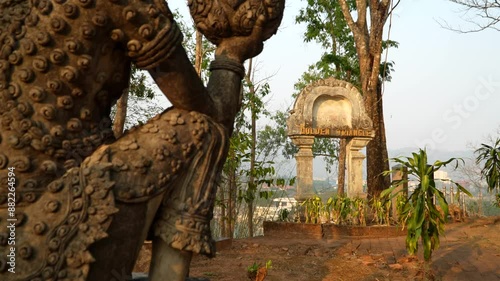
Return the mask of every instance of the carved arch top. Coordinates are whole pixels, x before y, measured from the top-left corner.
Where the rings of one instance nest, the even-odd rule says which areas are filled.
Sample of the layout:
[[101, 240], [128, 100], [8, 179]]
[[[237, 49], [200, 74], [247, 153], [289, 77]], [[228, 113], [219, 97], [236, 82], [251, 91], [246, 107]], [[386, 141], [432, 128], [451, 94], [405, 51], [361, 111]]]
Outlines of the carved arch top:
[[357, 88], [350, 83], [332, 78], [327, 78], [315, 82], [305, 87], [297, 97], [287, 122], [289, 136], [300, 135], [311, 135], [325, 137], [373, 137], [373, 124], [366, 112], [362, 97]]

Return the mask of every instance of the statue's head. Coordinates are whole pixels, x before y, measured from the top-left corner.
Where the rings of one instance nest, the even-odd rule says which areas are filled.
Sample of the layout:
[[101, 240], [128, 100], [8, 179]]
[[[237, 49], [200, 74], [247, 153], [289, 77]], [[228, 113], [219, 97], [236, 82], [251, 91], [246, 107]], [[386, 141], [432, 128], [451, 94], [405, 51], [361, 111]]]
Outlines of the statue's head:
[[198, 29], [214, 44], [218, 44], [222, 38], [237, 36], [245, 36], [250, 35], [255, 25], [257, 18], [261, 17], [265, 18], [263, 29], [264, 40], [266, 40], [276, 33], [282, 19], [285, 2], [285, 0], [188, 0], [190, 11]]

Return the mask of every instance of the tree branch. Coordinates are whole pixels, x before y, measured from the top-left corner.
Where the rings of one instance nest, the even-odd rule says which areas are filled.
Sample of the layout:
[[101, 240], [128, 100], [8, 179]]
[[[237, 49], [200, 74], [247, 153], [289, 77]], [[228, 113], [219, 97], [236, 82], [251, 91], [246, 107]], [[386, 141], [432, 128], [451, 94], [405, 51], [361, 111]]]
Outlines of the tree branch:
[[477, 27], [469, 30], [464, 30], [460, 28], [451, 27], [448, 23], [444, 22], [445, 23], [438, 22], [442, 27], [456, 32], [463, 33], [470, 33], [482, 31], [486, 29], [492, 29], [500, 31], [500, 28], [496, 26], [500, 21], [500, 2], [497, 0], [448, 0], [451, 2], [459, 5], [463, 7], [462, 11], [464, 16], [470, 12], [475, 11], [475, 16], [480, 18], [486, 20], [486, 23], [475, 22], [472, 18], [463, 19], [467, 22], [472, 24]]
[[402, 1], [398, 0], [395, 4], [393, 4], [390, 10], [391, 11], [389, 11], [387, 16], [389, 17], [400, 3]]
[[350, 28], [354, 35], [355, 34], [359, 34], [360, 32], [358, 27], [354, 21], [352, 16], [349, 10], [346, 0], [339, 0], [339, 3], [341, 7], [342, 11], [343, 14], [346, 20], [346, 21]]
[[[356, 4], [358, 17], [357, 20], [357, 25], [364, 30], [367, 24], [367, 1], [365, 0], [356, 0]], [[379, 0], [371, 0], [376, 2]]]

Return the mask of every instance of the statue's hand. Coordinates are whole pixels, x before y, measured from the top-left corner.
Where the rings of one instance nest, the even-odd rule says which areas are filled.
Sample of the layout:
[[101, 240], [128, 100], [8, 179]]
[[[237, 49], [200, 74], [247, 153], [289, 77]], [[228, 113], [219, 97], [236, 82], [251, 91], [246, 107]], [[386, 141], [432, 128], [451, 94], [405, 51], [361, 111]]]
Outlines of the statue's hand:
[[282, 18], [285, 0], [190, 0], [189, 3], [191, 13], [198, 29], [213, 43], [217, 45], [216, 55], [222, 55], [241, 62], [257, 55], [262, 51], [263, 46], [263, 42], [275, 34]]

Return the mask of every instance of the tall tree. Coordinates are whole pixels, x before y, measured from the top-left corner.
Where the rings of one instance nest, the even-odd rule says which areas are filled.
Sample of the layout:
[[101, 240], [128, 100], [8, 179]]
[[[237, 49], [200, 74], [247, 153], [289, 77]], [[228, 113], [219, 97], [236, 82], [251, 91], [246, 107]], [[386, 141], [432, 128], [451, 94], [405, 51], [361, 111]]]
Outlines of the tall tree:
[[[318, 79], [332, 77], [345, 80], [354, 84], [357, 84], [358, 73], [353, 74], [357, 69], [357, 62], [356, 51], [354, 47], [354, 39], [346, 22], [339, 4], [337, 1], [311, 0], [306, 7], [300, 10], [299, 14], [296, 18], [296, 23], [306, 23], [306, 30], [304, 34], [304, 42], [315, 41], [321, 45], [325, 51], [319, 61], [313, 66], [309, 68], [309, 72], [314, 71], [317, 75], [312, 75], [309, 73], [304, 73], [301, 80], [295, 86], [296, 90], [301, 90], [306, 85]], [[343, 195], [344, 194], [347, 146], [347, 139], [336, 140], [324, 139], [315, 139], [316, 150], [323, 148], [329, 145], [338, 150], [338, 153], [326, 157], [327, 165], [334, 161], [338, 163], [337, 183], [338, 194]]]
[[261, 81], [257, 81], [255, 76], [256, 70], [254, 59], [249, 59], [247, 66], [247, 72], [244, 78], [243, 99], [243, 105], [241, 111], [242, 115], [240, 121], [246, 123], [247, 128], [246, 133], [250, 142], [249, 148], [248, 161], [250, 166], [246, 174], [247, 178], [247, 187], [246, 194], [244, 199], [247, 204], [247, 223], [250, 238], [254, 236], [254, 215], [255, 201], [259, 183], [260, 183], [273, 173], [274, 170], [266, 163], [259, 161], [258, 156], [257, 144], [258, 140], [257, 127], [257, 120], [263, 115], [269, 115], [265, 107], [264, 99], [270, 92], [270, 88], [267, 82], [267, 78]]
[[[359, 64], [359, 74], [361, 90], [363, 94], [364, 104], [368, 115], [372, 120], [374, 125], [375, 137], [367, 146], [367, 184], [369, 196], [376, 196], [384, 189], [390, 185], [390, 180], [388, 175], [384, 177], [383, 172], [389, 169], [388, 156], [383, 115], [382, 94], [379, 78], [382, 50], [382, 40], [384, 27], [391, 11], [392, 0], [357, 0], [353, 1], [343, 0], [339, 0], [343, 15], [353, 35]], [[393, 7], [394, 8], [399, 4], [399, 0]]]
[[[250, 153], [250, 173], [248, 183], [248, 188], [254, 193], [256, 189], [255, 174], [254, 172], [256, 164], [256, 147], [257, 137], [256, 133], [257, 129], [256, 127], [257, 115], [261, 108], [256, 103], [262, 100], [256, 98], [256, 87], [253, 82], [254, 78], [253, 67], [253, 59], [250, 59], [248, 63], [248, 68], [247, 73], [244, 79], [245, 79], [248, 89], [249, 95], [248, 102], [250, 110], [250, 128], [251, 131], [250, 136], [251, 140]], [[254, 204], [254, 198], [253, 196], [248, 199], [248, 222], [249, 236], [252, 237], [254, 236], [254, 225], [253, 221], [254, 217]]]

